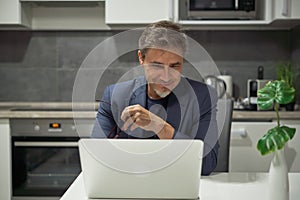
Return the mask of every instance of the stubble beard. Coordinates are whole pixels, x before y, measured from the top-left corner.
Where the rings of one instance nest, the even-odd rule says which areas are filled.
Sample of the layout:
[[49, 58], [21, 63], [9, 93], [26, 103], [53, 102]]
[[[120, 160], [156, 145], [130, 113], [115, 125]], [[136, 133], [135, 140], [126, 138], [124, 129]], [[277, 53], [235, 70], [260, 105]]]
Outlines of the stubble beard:
[[164, 98], [170, 94], [172, 92], [169, 90], [163, 91], [157, 90], [159, 89], [154, 89], [154, 90], [159, 97]]

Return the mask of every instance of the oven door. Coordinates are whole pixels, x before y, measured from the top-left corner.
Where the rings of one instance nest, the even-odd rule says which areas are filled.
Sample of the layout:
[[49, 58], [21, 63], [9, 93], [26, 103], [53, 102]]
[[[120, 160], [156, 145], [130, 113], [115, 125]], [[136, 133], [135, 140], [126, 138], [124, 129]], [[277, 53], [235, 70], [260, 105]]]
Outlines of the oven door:
[[34, 137], [30, 138], [26, 137], [13, 137], [12, 140], [12, 163], [13, 195], [13, 199], [35, 199], [59, 199], [75, 179], [81, 171], [78, 147], [78, 138], [57, 138], [53, 137], [49, 138], [41, 137]]
[[236, 4], [236, 0], [224, 0], [220, 1], [212, 0], [189, 0], [188, 2], [190, 12], [191, 11], [199, 11], [208, 10], [212, 11], [221, 10], [235, 10]]

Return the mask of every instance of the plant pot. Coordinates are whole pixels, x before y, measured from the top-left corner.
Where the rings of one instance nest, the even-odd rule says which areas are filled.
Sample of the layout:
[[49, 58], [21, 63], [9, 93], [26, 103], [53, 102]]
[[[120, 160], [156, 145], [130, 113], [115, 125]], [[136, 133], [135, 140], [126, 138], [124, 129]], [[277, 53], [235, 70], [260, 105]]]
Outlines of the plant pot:
[[269, 171], [269, 181], [268, 196], [268, 200], [289, 200], [289, 187], [288, 170], [286, 161], [285, 157], [284, 148], [283, 149], [275, 151], [273, 159], [272, 159]]
[[285, 105], [286, 111], [294, 111], [295, 103], [296, 102], [292, 102], [290, 103], [289, 103]]

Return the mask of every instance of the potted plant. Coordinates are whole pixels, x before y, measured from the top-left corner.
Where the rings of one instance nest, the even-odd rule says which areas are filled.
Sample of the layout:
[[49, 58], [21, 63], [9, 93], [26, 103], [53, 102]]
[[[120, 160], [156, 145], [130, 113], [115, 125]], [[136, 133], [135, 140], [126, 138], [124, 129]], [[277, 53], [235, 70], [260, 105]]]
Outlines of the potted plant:
[[[296, 77], [299, 75], [293, 70], [292, 65], [292, 64], [288, 62], [289, 63], [279, 63], [276, 68], [277, 79], [279, 80], [283, 80], [291, 87], [295, 87], [295, 83]], [[289, 103], [285, 104], [285, 107], [287, 111], [292, 111], [294, 110], [295, 100], [296, 100], [294, 96], [294, 99]]]
[[289, 84], [283, 80], [275, 80], [267, 83], [262, 89], [258, 90], [258, 96], [257, 103], [260, 108], [264, 110], [269, 109], [274, 106], [274, 108], [277, 118], [277, 126], [268, 130], [266, 134], [260, 139], [257, 144], [257, 148], [262, 155], [265, 155], [274, 152], [274, 156], [271, 162], [269, 173], [269, 199], [276, 200], [288, 200], [289, 194], [288, 171], [285, 158], [284, 151], [284, 147], [286, 143], [293, 138], [296, 131], [296, 129], [281, 124], [280, 121], [279, 104], [285, 104], [289, 103], [294, 100], [295, 96], [295, 89]]

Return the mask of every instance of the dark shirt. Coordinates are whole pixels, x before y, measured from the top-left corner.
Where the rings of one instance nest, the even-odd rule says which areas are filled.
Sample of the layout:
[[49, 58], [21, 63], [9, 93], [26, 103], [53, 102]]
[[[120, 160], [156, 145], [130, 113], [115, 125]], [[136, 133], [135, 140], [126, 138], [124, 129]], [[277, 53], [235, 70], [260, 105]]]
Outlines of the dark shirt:
[[[168, 100], [168, 96], [164, 98], [158, 99], [151, 99], [147, 94], [147, 99], [146, 106], [145, 108], [154, 114], [158, 116], [164, 120], [165, 121], [167, 121], [167, 111]], [[148, 139], [159, 139], [159, 138], [154, 132], [150, 132], [150, 135], [152, 135], [146, 138]]]

